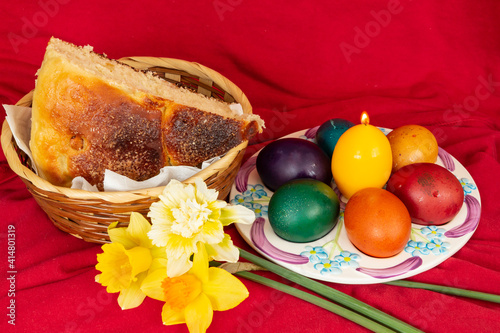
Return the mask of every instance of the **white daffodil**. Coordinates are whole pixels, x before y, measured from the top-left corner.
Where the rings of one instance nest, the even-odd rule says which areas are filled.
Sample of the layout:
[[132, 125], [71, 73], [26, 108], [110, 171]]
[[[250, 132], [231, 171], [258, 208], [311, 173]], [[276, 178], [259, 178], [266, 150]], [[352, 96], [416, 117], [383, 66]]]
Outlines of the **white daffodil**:
[[255, 219], [254, 211], [240, 205], [232, 206], [222, 200], [218, 200], [218, 191], [208, 188], [201, 178], [197, 178], [194, 184], [185, 184], [173, 179], [165, 188], [163, 192], [159, 197], [159, 201], [152, 204], [148, 215], [153, 223], [148, 235], [154, 245], [166, 248], [167, 260], [167, 276], [174, 277], [186, 273], [192, 266], [191, 255], [197, 252], [198, 243], [203, 243], [210, 259], [231, 262], [236, 262], [240, 256], [238, 250], [233, 244], [229, 235], [224, 233], [223, 227], [233, 223], [251, 224]]

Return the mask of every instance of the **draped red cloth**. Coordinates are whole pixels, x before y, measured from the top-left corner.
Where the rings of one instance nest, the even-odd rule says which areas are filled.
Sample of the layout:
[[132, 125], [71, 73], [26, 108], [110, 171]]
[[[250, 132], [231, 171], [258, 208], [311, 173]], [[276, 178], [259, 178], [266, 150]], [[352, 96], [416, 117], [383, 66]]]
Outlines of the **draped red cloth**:
[[[358, 123], [361, 110], [368, 110], [373, 125], [391, 128], [412, 123], [423, 125], [433, 131], [440, 145], [467, 168], [479, 190], [482, 202], [481, 218], [477, 230], [465, 246], [441, 264], [408, 280], [500, 294], [500, 220], [499, 189], [500, 159], [500, 6], [496, 0], [470, 1], [391, 0], [351, 1], [272, 1], [217, 0], [192, 2], [143, 0], [138, 2], [49, 0], [31, 1], [2, 1], [0, 27], [0, 103], [13, 104], [34, 87], [35, 74], [40, 65], [48, 39], [53, 36], [81, 45], [89, 44], [112, 58], [136, 55], [177, 58], [201, 63], [225, 75], [245, 92], [255, 110], [266, 122], [266, 130], [253, 141], [247, 152], [247, 158], [270, 140], [299, 130], [316, 126], [331, 118], [344, 118]], [[117, 294], [106, 294], [105, 288], [94, 282], [96, 258], [101, 246], [82, 241], [57, 229], [37, 204], [19, 178], [10, 169], [2, 152], [0, 156], [0, 202], [1, 302], [0, 331], [5, 332], [138, 332], [149, 331], [188, 332], [185, 325], [163, 326], [161, 320], [162, 302], [148, 299], [138, 308], [122, 311], [116, 302]], [[488, 302], [383, 284], [363, 285], [329, 284], [334, 287], [427, 332], [500, 332], [500, 305]], [[209, 332], [363, 332], [364, 328], [330, 312], [262, 285], [242, 279], [251, 296], [233, 310], [215, 313]], [[15, 274], [9, 273], [8, 246], [9, 234], [15, 234]], [[233, 226], [227, 229], [237, 246], [251, 250]], [[12, 311], [8, 308], [13, 300], [15, 304], [15, 326], [8, 323]], [[270, 272], [260, 274], [282, 281]]]

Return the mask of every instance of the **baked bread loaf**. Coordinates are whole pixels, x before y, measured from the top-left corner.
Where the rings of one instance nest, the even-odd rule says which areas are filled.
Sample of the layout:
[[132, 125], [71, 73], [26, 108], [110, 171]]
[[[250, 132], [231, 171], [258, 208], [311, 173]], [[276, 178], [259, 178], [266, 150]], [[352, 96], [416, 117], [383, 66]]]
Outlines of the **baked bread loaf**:
[[38, 72], [33, 98], [30, 148], [39, 176], [58, 186], [70, 187], [73, 177], [81, 176], [101, 190], [105, 170], [108, 169], [135, 180], [141, 181], [157, 175], [162, 167], [169, 165], [182, 165], [195, 166], [208, 159], [220, 155], [263, 130], [263, 122], [257, 115], [234, 112], [229, 104], [177, 86], [148, 72], [137, 70], [127, 65], [93, 52], [90, 46], [80, 47], [51, 37], [41, 67]]

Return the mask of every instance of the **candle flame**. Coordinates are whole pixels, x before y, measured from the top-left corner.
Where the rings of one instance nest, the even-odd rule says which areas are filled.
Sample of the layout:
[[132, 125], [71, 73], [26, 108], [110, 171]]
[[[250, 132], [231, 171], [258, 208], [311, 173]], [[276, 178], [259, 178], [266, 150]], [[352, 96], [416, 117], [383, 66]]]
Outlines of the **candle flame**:
[[361, 115], [361, 123], [365, 125], [368, 125], [370, 121], [369, 118], [368, 113], [365, 111], [363, 111]]

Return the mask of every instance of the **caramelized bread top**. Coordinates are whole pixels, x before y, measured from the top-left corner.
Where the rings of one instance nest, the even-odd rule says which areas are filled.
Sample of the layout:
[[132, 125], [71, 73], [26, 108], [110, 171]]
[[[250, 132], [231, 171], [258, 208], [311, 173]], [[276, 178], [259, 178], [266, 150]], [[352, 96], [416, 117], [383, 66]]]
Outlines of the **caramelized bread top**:
[[236, 115], [226, 103], [178, 87], [149, 73], [138, 71], [128, 66], [94, 53], [89, 47], [79, 47], [53, 38], [49, 43], [42, 65], [39, 71], [33, 98], [31, 139], [30, 148], [41, 177], [58, 186], [70, 186], [74, 177], [81, 176], [101, 189], [105, 169], [111, 170], [135, 180], [144, 180], [154, 176], [166, 165], [183, 165], [196, 166], [205, 160], [222, 154], [262, 130], [263, 122], [257, 115]]

